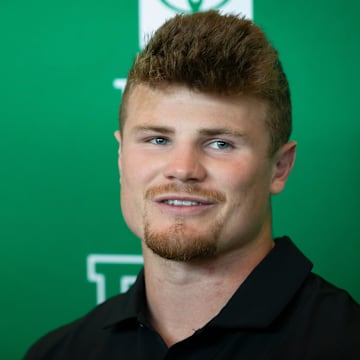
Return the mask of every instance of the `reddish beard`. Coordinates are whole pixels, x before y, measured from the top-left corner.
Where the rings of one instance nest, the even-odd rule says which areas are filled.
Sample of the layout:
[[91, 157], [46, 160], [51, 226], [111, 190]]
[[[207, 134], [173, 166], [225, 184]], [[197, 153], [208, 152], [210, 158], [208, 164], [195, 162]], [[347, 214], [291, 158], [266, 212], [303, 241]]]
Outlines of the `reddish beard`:
[[[166, 227], [158, 230], [155, 225], [150, 222], [151, 217], [147, 210], [145, 211], [144, 220], [144, 241], [147, 247], [159, 256], [170, 260], [187, 262], [191, 260], [209, 258], [216, 255], [218, 239], [224, 222], [220, 219], [217, 221], [212, 221], [203, 225], [207, 227], [205, 231], [199, 231], [198, 227], [191, 225], [191, 220], [181, 216], [174, 218], [173, 222]], [[168, 193], [182, 193], [200, 196], [216, 203], [225, 201], [225, 195], [218, 191], [203, 189], [190, 185], [185, 185], [181, 186], [173, 184], [168, 184], [163, 186], [154, 187], [148, 190], [145, 194], [145, 199], [150, 200], [156, 196]]]

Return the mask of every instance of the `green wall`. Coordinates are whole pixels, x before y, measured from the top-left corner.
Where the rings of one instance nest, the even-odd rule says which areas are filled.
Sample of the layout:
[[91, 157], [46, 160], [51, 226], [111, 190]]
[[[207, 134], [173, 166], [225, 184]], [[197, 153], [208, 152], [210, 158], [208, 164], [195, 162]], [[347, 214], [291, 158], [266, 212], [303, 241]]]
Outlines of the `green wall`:
[[[46, 1], [2, 0], [0, 6], [1, 55], [0, 60], [0, 225], [2, 290], [0, 300], [0, 359], [19, 359], [33, 341], [49, 330], [82, 315], [96, 304], [96, 284], [88, 281], [87, 257], [91, 254], [140, 254], [139, 242], [126, 228], [120, 214], [118, 197], [117, 148], [113, 133], [117, 126], [117, 113], [122, 91], [113, 88], [114, 78], [124, 78], [138, 48], [138, 0], [119, 1], [65, 0]], [[289, 234], [297, 244], [315, 263], [315, 270], [333, 283], [348, 290], [356, 300], [360, 302], [360, 206], [360, 149], [359, 92], [360, 74], [360, 3], [356, 0], [341, 2], [333, 0], [274, 1], [254, 0], [254, 19], [266, 32], [279, 51], [291, 84], [294, 110], [294, 137], [298, 142], [297, 164], [284, 193], [273, 200], [275, 235]], [[106, 297], [118, 292], [119, 273], [135, 274], [140, 265], [114, 264], [97, 265], [96, 271], [106, 275]]]

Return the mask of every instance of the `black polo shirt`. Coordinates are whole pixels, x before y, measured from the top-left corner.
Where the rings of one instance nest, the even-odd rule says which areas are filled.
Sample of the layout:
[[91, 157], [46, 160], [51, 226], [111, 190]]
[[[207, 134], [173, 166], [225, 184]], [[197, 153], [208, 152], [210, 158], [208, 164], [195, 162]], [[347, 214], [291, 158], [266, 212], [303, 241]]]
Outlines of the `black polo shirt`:
[[168, 348], [161, 338], [146, 320], [146, 302], [143, 271], [134, 285], [126, 294], [119, 295], [100, 305], [84, 317], [49, 334], [36, 343], [25, 356], [25, 360], [46, 359], [76, 360], [83, 359], [105, 360], [119, 359], [164, 359], [201, 360], [232, 359], [315, 360], [338, 360], [360, 359], [360, 308], [345, 291], [338, 289], [311, 272], [312, 265], [287, 237], [276, 239], [276, 245], [264, 260], [256, 267], [218, 315], [202, 328], [195, 331], [192, 336]]

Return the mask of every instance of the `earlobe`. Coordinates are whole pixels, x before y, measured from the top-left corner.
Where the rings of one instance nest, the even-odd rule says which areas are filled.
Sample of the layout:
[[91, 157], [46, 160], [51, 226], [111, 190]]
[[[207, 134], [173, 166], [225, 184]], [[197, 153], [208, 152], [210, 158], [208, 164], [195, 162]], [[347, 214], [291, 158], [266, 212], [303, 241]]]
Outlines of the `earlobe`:
[[120, 173], [121, 171], [121, 134], [119, 130], [117, 130], [116, 132], [115, 130], [114, 136], [116, 139], [119, 145], [118, 152], [118, 165]]
[[114, 136], [117, 141], [119, 144], [120, 146], [121, 140], [121, 134], [119, 130], [117, 130], [116, 132], [115, 130]]
[[117, 130], [116, 132], [115, 130], [114, 136], [118, 143], [119, 147], [118, 152], [120, 157], [121, 145], [121, 134], [119, 130]]
[[287, 143], [280, 148], [275, 156], [274, 166], [270, 192], [273, 194], [277, 194], [281, 192], [284, 188], [287, 180], [290, 174], [295, 162], [296, 152], [296, 142], [292, 141]]

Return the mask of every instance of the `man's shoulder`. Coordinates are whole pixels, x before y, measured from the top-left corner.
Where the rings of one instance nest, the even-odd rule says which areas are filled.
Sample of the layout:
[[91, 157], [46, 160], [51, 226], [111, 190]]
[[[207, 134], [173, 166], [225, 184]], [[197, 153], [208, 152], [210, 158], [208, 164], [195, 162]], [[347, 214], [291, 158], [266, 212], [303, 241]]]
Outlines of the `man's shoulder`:
[[[294, 309], [302, 313], [302, 316], [307, 313], [311, 313], [314, 317], [322, 320], [338, 318], [338, 320], [346, 320], [345, 313], [352, 313], [357, 320], [360, 320], [360, 306], [351, 296], [348, 292], [331, 283], [312, 271], [312, 264], [294, 244], [287, 236], [277, 239], [275, 249], [278, 251], [268, 257], [267, 268], [262, 280], [267, 282], [270, 278], [269, 273], [274, 273], [277, 275], [271, 277], [271, 283], [276, 285], [275, 299], [286, 295], [286, 289], [290, 288], [293, 290], [287, 298], [291, 300], [289, 309]], [[273, 272], [272, 269], [277, 270]]]
[[310, 273], [306, 282], [304, 290], [310, 302], [313, 302], [314, 305], [317, 304], [330, 309], [335, 308], [339, 310], [342, 309], [352, 311], [360, 316], [360, 306], [352, 297], [346, 290], [340, 288], [324, 279], [324, 278], [314, 273]]
[[326, 342], [325, 346], [336, 349], [345, 353], [347, 351], [351, 352], [355, 349], [359, 349], [360, 339], [360, 306], [351, 296], [348, 292], [332, 284], [314, 273], [310, 273], [303, 287], [295, 299], [296, 319], [296, 323], [305, 326], [300, 326], [306, 333], [302, 334], [310, 341]]
[[123, 307], [126, 296], [124, 293], [111, 298], [103, 303], [97, 306], [80, 318], [74, 321], [49, 332], [34, 343], [25, 355], [24, 360], [43, 359], [62, 359], [61, 354], [61, 349], [67, 347], [65, 346], [80, 334], [84, 337], [92, 338], [112, 321], [113, 315], [116, 310]]

